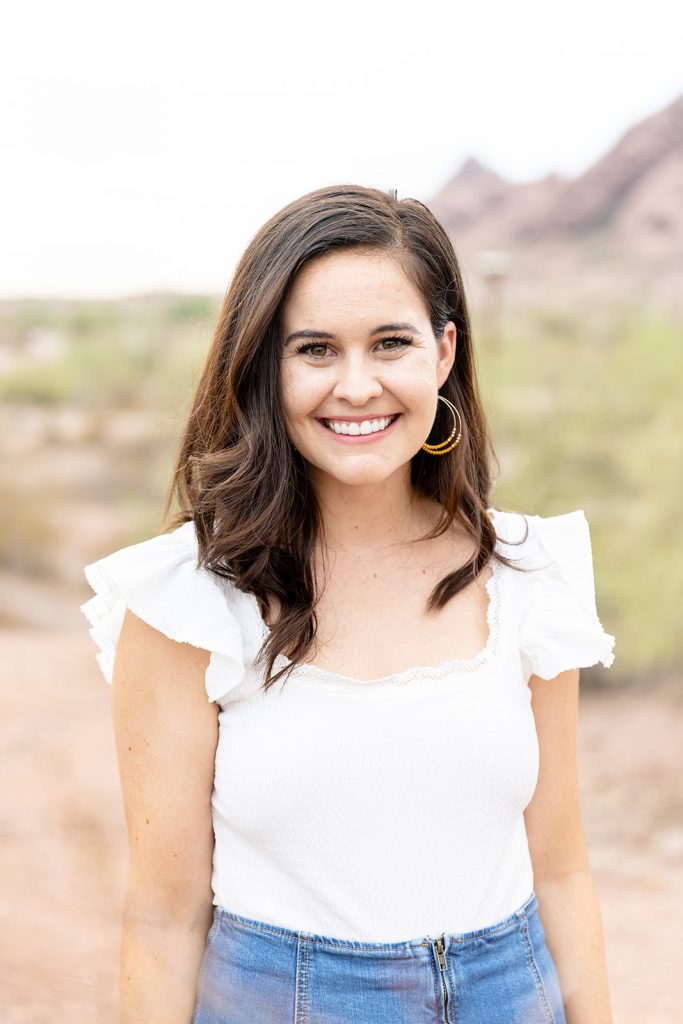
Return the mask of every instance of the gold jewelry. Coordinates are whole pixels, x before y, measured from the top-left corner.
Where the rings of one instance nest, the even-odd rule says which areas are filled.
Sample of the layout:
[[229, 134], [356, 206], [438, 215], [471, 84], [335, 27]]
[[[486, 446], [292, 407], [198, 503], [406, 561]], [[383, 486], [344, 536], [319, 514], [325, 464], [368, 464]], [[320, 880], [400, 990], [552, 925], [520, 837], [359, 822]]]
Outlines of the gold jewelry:
[[[425, 442], [421, 447], [430, 454], [437, 455], [442, 455], [454, 449], [460, 441], [462, 433], [461, 427], [462, 421], [459, 412], [451, 402], [443, 396], [438, 395], [436, 399], [444, 401], [450, 409], [454, 419], [454, 427], [449, 437], [444, 441], [434, 445]], [[457, 437], [453, 443], [449, 444], [455, 436], [458, 428], [458, 421], [460, 422], [460, 429], [458, 430]], [[457, 414], [458, 420], [456, 419]]]

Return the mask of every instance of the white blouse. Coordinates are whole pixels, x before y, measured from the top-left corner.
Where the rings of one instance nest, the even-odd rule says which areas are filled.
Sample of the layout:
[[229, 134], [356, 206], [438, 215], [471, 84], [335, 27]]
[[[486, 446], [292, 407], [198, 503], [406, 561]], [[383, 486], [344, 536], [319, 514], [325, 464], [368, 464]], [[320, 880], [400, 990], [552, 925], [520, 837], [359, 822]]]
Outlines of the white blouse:
[[[490, 509], [498, 537], [497, 550], [533, 572], [518, 572], [495, 561], [485, 587], [489, 596], [487, 645], [473, 658], [414, 668], [366, 682], [305, 664], [264, 693], [253, 660], [268, 631], [254, 596], [196, 566], [197, 540], [193, 523], [118, 550], [85, 567], [84, 572], [96, 595], [82, 605], [105, 679], [111, 684], [117, 642], [126, 607], [169, 637], [211, 651], [205, 682], [208, 699], [219, 704], [219, 732], [211, 806], [215, 838], [212, 876], [213, 902], [246, 917], [318, 935], [361, 941], [393, 942], [446, 931], [461, 932], [487, 927], [514, 912], [533, 891], [533, 875], [523, 814], [537, 786], [539, 749], [528, 681], [533, 674], [549, 681], [565, 669], [612, 663], [615, 638], [603, 630], [596, 611], [589, 527], [582, 509], [546, 518]], [[290, 662], [280, 654], [275, 670]]]

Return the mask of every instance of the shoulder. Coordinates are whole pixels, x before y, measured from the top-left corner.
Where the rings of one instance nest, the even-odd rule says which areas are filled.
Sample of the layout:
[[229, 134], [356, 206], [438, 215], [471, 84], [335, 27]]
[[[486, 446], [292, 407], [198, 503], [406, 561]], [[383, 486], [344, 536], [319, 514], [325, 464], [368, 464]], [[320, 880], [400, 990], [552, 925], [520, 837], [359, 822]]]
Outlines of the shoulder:
[[565, 669], [591, 666], [600, 661], [607, 668], [613, 663], [615, 638], [603, 629], [597, 611], [592, 545], [589, 525], [583, 509], [552, 516], [495, 510], [493, 519], [498, 539], [497, 550], [523, 571], [513, 572], [519, 628], [520, 651], [527, 678], [534, 674], [546, 679], [553, 678]]
[[111, 684], [115, 657], [126, 610], [130, 609], [139, 619], [170, 639], [211, 652], [206, 674], [206, 689], [209, 700], [217, 700], [239, 685], [245, 677], [245, 662], [253, 646], [259, 642], [252, 599], [231, 584], [198, 565], [198, 543], [194, 523], [190, 520], [173, 530], [118, 549], [85, 566], [84, 574], [95, 595], [79, 607], [92, 626], [89, 632], [99, 649], [96, 659], [107, 682]]
[[585, 597], [589, 596], [593, 585], [593, 557], [589, 525], [583, 508], [552, 516], [493, 509], [493, 518], [496, 531], [498, 548], [507, 556], [519, 562], [521, 567], [534, 571], [548, 570], [555, 574], [560, 573], [572, 587]]

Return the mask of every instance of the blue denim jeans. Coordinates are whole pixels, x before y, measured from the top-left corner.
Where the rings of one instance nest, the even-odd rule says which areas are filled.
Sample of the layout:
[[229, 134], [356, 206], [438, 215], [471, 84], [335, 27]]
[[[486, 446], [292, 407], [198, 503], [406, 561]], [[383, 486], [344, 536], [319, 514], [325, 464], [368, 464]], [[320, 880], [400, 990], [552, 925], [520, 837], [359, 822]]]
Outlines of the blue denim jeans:
[[438, 936], [423, 935], [404, 941], [386, 943], [353, 941], [293, 930], [241, 916], [217, 905], [200, 967], [197, 997], [191, 1024], [454, 1024], [566, 1024], [557, 971], [546, 942], [534, 890], [524, 904], [506, 918], [484, 929]]

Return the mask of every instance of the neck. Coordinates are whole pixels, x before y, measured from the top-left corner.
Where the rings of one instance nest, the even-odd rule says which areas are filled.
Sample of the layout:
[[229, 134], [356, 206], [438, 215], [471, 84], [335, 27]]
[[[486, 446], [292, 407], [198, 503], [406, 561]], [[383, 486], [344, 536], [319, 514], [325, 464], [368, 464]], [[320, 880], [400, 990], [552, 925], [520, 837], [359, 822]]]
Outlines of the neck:
[[439, 510], [436, 504], [416, 494], [410, 482], [409, 465], [380, 483], [351, 485], [326, 476], [324, 480], [313, 480], [322, 513], [324, 526], [323, 546], [329, 551], [366, 557], [394, 552], [425, 534], [435, 523]]

